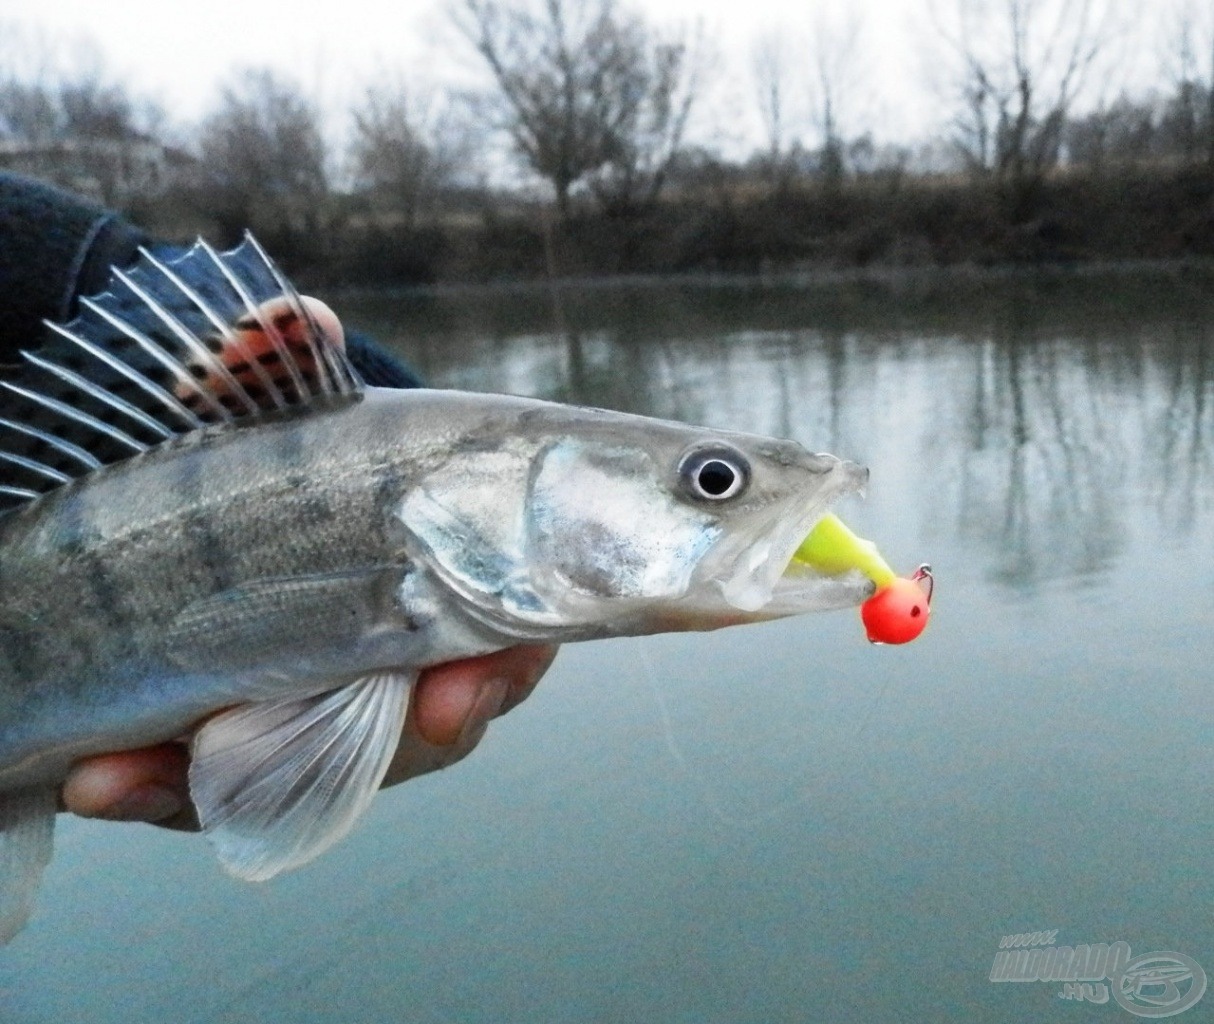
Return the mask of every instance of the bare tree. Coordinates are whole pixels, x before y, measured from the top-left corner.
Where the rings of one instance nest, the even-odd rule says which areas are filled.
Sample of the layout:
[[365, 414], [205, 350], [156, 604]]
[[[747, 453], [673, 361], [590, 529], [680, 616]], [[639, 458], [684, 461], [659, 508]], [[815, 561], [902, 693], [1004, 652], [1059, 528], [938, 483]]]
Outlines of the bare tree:
[[1098, 16], [1094, 0], [999, 0], [998, 4], [977, 0], [958, 0], [948, 24], [938, 16], [942, 36], [952, 50], [956, 71], [954, 84], [958, 110], [954, 123], [956, 143], [969, 168], [977, 175], [993, 178], [1010, 205], [1013, 220], [1026, 217], [1044, 177], [1057, 164], [1064, 125], [1090, 70], [1109, 39], [1107, 22]]
[[1174, 11], [1164, 61], [1174, 92], [1164, 116], [1164, 131], [1184, 162], [1190, 164], [1203, 161], [1214, 170], [1214, 13], [1207, 4], [1199, 4], [1193, 0], [1184, 0]]
[[203, 201], [226, 235], [235, 236], [250, 226], [273, 241], [278, 247], [315, 250], [319, 242], [329, 190], [326, 147], [316, 107], [301, 92], [297, 85], [268, 69], [246, 69], [223, 89], [218, 107], [203, 123], [199, 139], [204, 174]]
[[57, 139], [60, 135], [62, 121], [54, 93], [40, 85], [10, 78], [0, 82], [0, 137], [12, 143], [23, 142], [29, 144], [45, 143]]
[[767, 146], [766, 169], [775, 187], [781, 189], [787, 186], [790, 169], [788, 150], [792, 141], [788, 134], [795, 118], [790, 109], [794, 97], [798, 90], [794, 79], [792, 58], [795, 46], [790, 40], [788, 31], [781, 27], [766, 31], [754, 40], [751, 51], [751, 69]]
[[863, 137], [858, 128], [860, 100], [867, 76], [862, 57], [863, 24], [855, 9], [841, 15], [825, 7], [818, 7], [807, 36], [783, 26], [758, 37], [752, 49], [752, 69], [758, 92], [760, 113], [768, 143], [768, 161], [777, 187], [785, 186], [801, 142], [793, 138], [790, 129], [802, 123], [817, 135], [817, 166], [822, 179], [832, 185], [842, 180], [847, 166], [851, 140]]
[[16, 23], [0, 22], [0, 136], [11, 142], [39, 143], [52, 140], [61, 135], [62, 117], [57, 101], [58, 84], [69, 76], [71, 65], [65, 58], [63, 39]]
[[353, 111], [353, 136], [350, 150], [355, 187], [365, 190], [382, 212], [399, 218], [406, 229], [414, 229], [423, 213], [434, 208], [444, 189], [448, 188], [470, 154], [470, 146], [449, 105], [408, 89], [401, 81], [393, 85], [368, 87], [361, 104]]
[[613, 216], [629, 216], [655, 203], [665, 185], [673, 162], [682, 145], [696, 95], [703, 51], [697, 30], [695, 38], [666, 40], [654, 38], [645, 43], [642, 23], [635, 21], [636, 43], [630, 63], [622, 66], [612, 88], [617, 93], [616, 116], [607, 121], [604, 142], [604, 161], [588, 175], [589, 187], [603, 210]]
[[551, 184], [561, 222], [568, 221], [572, 189], [594, 177], [594, 192], [604, 204], [629, 207], [657, 197], [685, 130], [693, 99], [694, 62], [685, 41], [657, 39], [641, 16], [621, 10], [614, 0], [463, 0], [452, 10], [457, 24], [490, 69], [497, 90], [488, 107], [494, 125], [507, 130], [518, 155], [527, 168]]
[[86, 36], [74, 39], [29, 32], [10, 26], [0, 26], [0, 140], [4, 141], [3, 165], [91, 195], [112, 206], [127, 209], [145, 193], [159, 191], [164, 183], [164, 148], [159, 138], [165, 127], [164, 111], [154, 102], [134, 96], [125, 84], [110, 75], [99, 50]]
[[828, 183], [838, 183], [845, 172], [847, 134], [856, 135], [855, 119], [857, 99], [864, 77], [865, 69], [860, 58], [862, 43], [862, 22], [855, 8], [850, 9], [845, 17], [831, 19], [824, 8], [820, 8], [814, 25], [810, 51], [811, 78], [809, 92], [812, 117], [821, 139], [820, 166], [823, 177]]
[[118, 139], [140, 133], [138, 105], [125, 85], [108, 73], [102, 53], [89, 37], [70, 38], [31, 32], [16, 26], [0, 25], [0, 130], [6, 137], [27, 142], [88, 138]]
[[1123, 94], [1113, 102], [1082, 116], [1069, 118], [1064, 133], [1068, 162], [1098, 173], [1111, 164], [1125, 166], [1145, 163], [1157, 155], [1161, 144], [1157, 103], [1132, 99]]

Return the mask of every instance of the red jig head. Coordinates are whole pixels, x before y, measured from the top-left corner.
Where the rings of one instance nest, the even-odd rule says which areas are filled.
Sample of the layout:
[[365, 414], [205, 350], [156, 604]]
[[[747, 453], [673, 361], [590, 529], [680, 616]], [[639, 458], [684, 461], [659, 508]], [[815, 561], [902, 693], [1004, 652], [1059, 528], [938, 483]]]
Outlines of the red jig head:
[[915, 639], [923, 632], [929, 618], [934, 586], [934, 579], [929, 565], [923, 564], [909, 577], [896, 577], [881, 587], [861, 607], [861, 615], [869, 641], [880, 644], [903, 644]]

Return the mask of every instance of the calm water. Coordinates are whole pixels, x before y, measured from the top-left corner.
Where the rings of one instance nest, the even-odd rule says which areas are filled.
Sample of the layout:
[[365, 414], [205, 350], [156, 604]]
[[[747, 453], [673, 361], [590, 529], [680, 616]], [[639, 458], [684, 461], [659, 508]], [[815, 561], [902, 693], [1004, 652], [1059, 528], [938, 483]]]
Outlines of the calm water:
[[[994, 983], [988, 979], [1001, 936], [1057, 928], [1057, 945], [1124, 941], [1139, 954], [1176, 950], [1214, 974], [1214, 395], [1214, 321], [1208, 281], [1177, 279], [955, 285], [874, 296], [860, 286], [820, 292], [736, 287], [595, 290], [552, 297], [527, 293], [345, 302], [349, 319], [402, 346], [435, 384], [534, 394], [785, 436], [868, 463], [874, 473], [869, 499], [840, 510], [899, 567], [931, 561], [940, 582], [931, 630], [908, 649], [871, 648], [851, 612], [709, 634], [569, 646], [533, 700], [498, 724], [469, 762], [383, 795], [358, 834], [316, 864], [261, 888], [224, 878], [200, 840], [144, 828], [64, 821], [34, 924], [0, 957], [0, 1020], [30, 1022], [659, 1021], [1132, 1021], [1126, 1009], [1061, 999], [1062, 982]], [[1178, 1020], [1214, 1020], [1214, 992]]]

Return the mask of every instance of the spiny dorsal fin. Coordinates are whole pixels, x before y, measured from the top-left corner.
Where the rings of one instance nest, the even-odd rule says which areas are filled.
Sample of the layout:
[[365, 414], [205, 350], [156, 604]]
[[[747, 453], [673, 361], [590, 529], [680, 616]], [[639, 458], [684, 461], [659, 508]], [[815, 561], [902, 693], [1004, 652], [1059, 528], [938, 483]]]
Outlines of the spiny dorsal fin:
[[40, 351], [23, 353], [25, 364], [0, 384], [0, 512], [15, 508], [73, 479], [209, 425], [227, 423], [307, 404], [317, 399], [356, 395], [362, 383], [346, 356], [340, 322], [322, 303], [299, 295], [250, 234], [239, 247], [221, 254], [200, 240], [181, 258], [166, 263], [146, 250], [129, 271], [114, 269], [106, 293], [80, 300], [80, 315], [68, 325], [48, 324], [52, 338]]

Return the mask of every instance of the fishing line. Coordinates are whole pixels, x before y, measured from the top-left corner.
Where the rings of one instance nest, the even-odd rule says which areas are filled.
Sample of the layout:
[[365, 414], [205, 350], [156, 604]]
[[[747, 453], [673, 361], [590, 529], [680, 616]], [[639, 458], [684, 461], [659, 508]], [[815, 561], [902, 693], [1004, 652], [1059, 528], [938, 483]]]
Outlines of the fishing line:
[[[677, 739], [669, 707], [659, 685], [656, 668], [646, 647], [638, 644], [637, 652], [647, 681], [659, 710], [666, 749], [685, 780], [698, 790], [698, 798], [713, 817], [731, 828], [743, 829], [771, 821], [798, 807], [808, 804], [817, 796], [828, 794], [847, 773], [847, 769], [840, 766], [827, 780], [799, 786], [795, 795], [776, 803], [765, 810], [752, 815], [738, 816], [727, 810], [714, 795], [712, 789], [701, 785], [695, 775], [690, 761]], [[864, 736], [885, 700], [894, 680], [894, 674], [890, 673], [886, 677], [855, 733], [850, 736], [849, 747]], [[842, 817], [842, 812], [820, 816], [817, 820], [823, 824], [833, 824]]]

